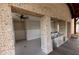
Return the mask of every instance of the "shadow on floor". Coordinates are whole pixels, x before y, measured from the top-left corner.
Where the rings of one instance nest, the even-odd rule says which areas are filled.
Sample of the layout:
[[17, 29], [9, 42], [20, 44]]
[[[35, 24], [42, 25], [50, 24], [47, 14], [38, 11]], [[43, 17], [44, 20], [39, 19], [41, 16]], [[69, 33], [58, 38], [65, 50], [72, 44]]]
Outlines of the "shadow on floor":
[[69, 39], [66, 43], [61, 46], [57, 48], [54, 48], [54, 51], [49, 54], [50, 55], [79, 55], [79, 39], [77, 39], [79, 38], [75, 39], [71, 38], [73, 39]]

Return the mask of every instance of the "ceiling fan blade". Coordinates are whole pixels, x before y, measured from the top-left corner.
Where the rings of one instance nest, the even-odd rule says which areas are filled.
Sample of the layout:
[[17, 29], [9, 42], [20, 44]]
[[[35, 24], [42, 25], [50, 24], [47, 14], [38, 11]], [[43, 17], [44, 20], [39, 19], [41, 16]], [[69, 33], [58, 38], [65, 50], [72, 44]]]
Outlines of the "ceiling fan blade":
[[22, 15], [19, 17], [22, 19], [28, 19], [30, 17]]

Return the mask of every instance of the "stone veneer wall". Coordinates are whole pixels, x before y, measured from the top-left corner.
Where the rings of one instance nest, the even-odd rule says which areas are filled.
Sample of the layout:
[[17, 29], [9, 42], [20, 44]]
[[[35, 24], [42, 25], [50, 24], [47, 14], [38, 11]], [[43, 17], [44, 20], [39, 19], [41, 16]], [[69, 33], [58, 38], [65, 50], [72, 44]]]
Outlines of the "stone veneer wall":
[[4, 54], [2, 55], [6, 54], [4, 55], [9, 54], [15, 54], [14, 42], [14, 38], [13, 27], [11, 13], [11, 8], [7, 5], [9, 4], [0, 4], [0, 55]]
[[[68, 6], [66, 4], [63, 3], [57, 3], [57, 4], [56, 3], [50, 3], [50, 4], [42, 4], [42, 3], [41, 4], [32, 4], [31, 2], [29, 5], [28, 3], [21, 3], [21, 4], [10, 4], [11, 6], [18, 7], [18, 8], [22, 8], [23, 9], [31, 12], [34, 12], [42, 15], [48, 15], [52, 17], [55, 17], [62, 20], [67, 20], [67, 21], [71, 21], [71, 15]], [[19, 10], [16, 8], [16, 10], [18, 10], [17, 12], [19, 12]], [[21, 11], [21, 10], [20, 10]], [[28, 12], [27, 13], [28, 13]]]

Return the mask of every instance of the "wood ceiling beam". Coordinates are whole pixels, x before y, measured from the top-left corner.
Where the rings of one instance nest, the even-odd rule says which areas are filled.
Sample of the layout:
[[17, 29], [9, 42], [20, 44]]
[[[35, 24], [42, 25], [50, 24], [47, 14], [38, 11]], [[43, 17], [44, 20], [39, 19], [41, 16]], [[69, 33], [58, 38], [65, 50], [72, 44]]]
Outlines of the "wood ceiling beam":
[[67, 3], [68, 6], [70, 10], [72, 17], [72, 18], [76, 18], [76, 15], [75, 10], [72, 4], [73, 3]]

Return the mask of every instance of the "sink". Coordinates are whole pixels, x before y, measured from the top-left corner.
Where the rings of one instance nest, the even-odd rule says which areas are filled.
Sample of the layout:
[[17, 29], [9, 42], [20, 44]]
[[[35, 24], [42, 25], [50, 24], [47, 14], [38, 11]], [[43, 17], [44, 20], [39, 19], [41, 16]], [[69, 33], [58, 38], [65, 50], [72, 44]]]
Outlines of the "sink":
[[65, 39], [64, 35], [59, 33], [60, 32], [53, 32], [52, 31], [51, 36], [53, 43], [54, 47], [58, 47], [62, 45], [65, 41]]
[[59, 32], [51, 32], [51, 38], [53, 39], [58, 37], [64, 34], [60, 34]]

